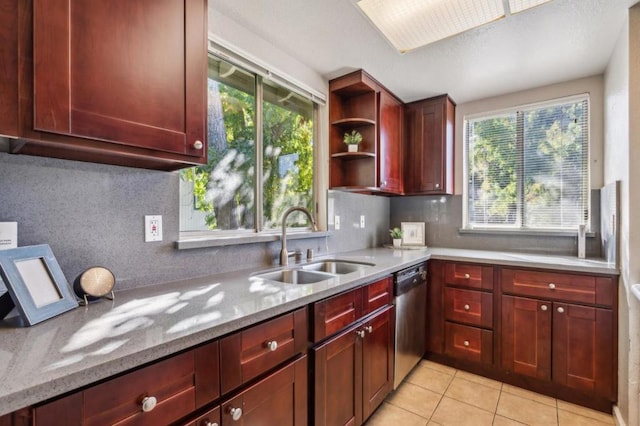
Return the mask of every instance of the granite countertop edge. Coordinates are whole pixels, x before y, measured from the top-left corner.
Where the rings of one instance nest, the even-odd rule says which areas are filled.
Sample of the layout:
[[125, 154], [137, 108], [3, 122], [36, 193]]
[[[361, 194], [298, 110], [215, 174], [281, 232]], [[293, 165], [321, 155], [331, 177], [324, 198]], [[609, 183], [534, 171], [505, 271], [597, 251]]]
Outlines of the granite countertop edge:
[[[585, 260], [567, 257], [441, 248], [431, 248], [423, 250], [395, 250], [383, 248], [373, 248], [318, 257], [314, 261], [329, 257], [376, 264], [365, 271], [320, 283], [303, 286], [260, 282], [250, 278], [259, 270], [246, 270], [117, 292], [115, 302], [104, 301], [71, 311], [32, 327], [12, 328], [6, 324], [0, 328], [3, 338], [0, 344], [0, 361], [7, 360], [0, 368], [0, 415], [38, 403], [160, 359], [336, 294], [382, 278], [411, 265], [431, 259], [450, 260], [612, 275], [618, 275], [617, 267], [598, 260]], [[228, 305], [220, 305], [225, 296], [232, 300]], [[96, 341], [94, 334], [105, 335]], [[46, 354], [52, 355], [52, 359], [47, 359]]]

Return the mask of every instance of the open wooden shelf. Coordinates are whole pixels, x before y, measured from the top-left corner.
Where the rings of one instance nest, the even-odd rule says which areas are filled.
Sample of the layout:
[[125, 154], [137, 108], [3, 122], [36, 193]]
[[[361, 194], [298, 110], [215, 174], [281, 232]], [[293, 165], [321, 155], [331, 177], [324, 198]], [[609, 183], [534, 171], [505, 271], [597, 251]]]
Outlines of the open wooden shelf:
[[355, 118], [347, 118], [336, 120], [330, 124], [343, 127], [351, 127], [361, 125], [359, 126], [366, 125], [374, 125], [376, 124], [375, 120], [370, 120], [372, 119], [353, 117]]
[[357, 151], [359, 152], [339, 152], [331, 154], [332, 159], [333, 158], [352, 159], [368, 157], [375, 158], [376, 154], [374, 153]]

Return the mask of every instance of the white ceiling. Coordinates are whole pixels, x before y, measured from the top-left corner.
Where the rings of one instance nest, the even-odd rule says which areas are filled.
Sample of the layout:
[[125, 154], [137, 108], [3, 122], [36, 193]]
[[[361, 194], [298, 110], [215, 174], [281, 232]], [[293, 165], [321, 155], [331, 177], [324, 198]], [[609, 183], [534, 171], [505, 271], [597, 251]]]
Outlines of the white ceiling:
[[338, 76], [355, 69], [363, 68], [405, 102], [421, 99], [447, 92], [457, 103], [461, 103], [587, 76], [597, 75], [604, 71], [627, 16], [627, 9], [639, 0], [555, 0], [542, 6], [515, 15], [402, 55], [393, 48], [370, 23], [351, 0], [208, 0], [211, 7], [296, 58], [328, 79]]

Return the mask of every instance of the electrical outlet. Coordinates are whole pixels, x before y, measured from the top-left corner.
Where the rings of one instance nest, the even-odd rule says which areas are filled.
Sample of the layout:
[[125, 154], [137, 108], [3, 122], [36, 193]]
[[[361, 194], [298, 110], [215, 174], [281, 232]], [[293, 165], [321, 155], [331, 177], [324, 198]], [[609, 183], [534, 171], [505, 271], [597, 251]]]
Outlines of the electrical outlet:
[[335, 230], [339, 230], [340, 228], [340, 216], [336, 215], [335, 214], [334, 221], [334, 228]]
[[366, 216], [362, 215], [360, 217], [360, 228], [364, 229], [365, 227], [365, 217]]
[[145, 215], [145, 242], [162, 241], [162, 215]]

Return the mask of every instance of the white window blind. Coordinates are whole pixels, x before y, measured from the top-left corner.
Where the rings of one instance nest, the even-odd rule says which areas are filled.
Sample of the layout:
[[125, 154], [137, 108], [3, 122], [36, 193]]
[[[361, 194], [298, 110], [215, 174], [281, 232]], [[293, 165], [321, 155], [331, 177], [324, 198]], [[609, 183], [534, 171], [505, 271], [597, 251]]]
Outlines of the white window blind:
[[589, 100], [587, 95], [553, 101], [543, 104], [531, 105], [496, 114], [474, 117], [465, 121], [466, 176], [467, 180], [465, 229], [487, 228], [530, 230], [575, 230], [581, 224], [589, 225], [589, 140]]

